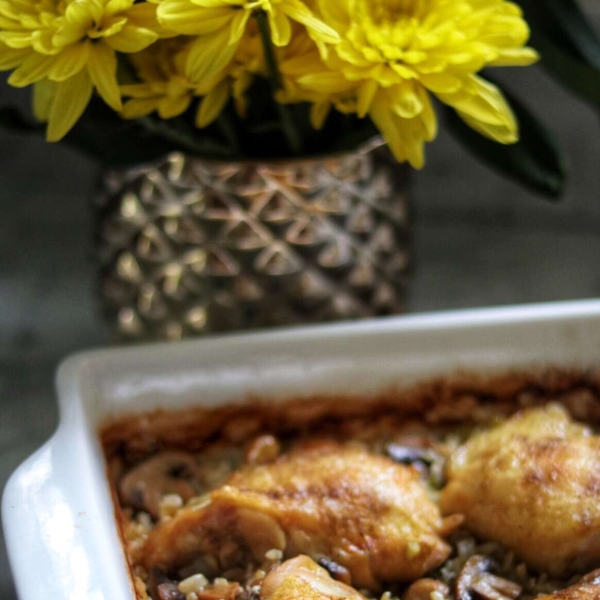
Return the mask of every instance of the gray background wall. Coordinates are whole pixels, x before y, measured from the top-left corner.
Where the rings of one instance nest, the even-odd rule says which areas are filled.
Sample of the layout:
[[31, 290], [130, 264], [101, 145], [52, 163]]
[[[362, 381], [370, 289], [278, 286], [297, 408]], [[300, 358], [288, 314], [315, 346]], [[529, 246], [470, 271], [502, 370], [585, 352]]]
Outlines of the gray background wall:
[[[481, 166], [444, 134], [428, 149], [428, 168], [415, 176], [412, 194], [415, 210], [415, 253], [417, 260], [409, 308], [413, 312], [515, 303], [600, 297], [600, 115], [562, 90], [537, 68], [511, 71], [511, 85], [549, 123], [566, 148], [569, 158], [570, 182], [566, 196], [558, 206], [547, 203]], [[56, 364], [70, 352], [107, 343], [107, 336], [95, 309], [93, 272], [89, 257], [90, 223], [89, 199], [98, 173], [97, 166], [68, 149], [0, 132], [0, 490], [12, 469], [48, 437], [57, 422], [52, 385]], [[14, 595], [2, 542], [0, 538], [0, 600], [13, 600]], [[0, 100], [26, 101], [27, 92], [14, 91], [0, 82]], [[587, 8], [600, 28], [600, 0], [587, 0]]]

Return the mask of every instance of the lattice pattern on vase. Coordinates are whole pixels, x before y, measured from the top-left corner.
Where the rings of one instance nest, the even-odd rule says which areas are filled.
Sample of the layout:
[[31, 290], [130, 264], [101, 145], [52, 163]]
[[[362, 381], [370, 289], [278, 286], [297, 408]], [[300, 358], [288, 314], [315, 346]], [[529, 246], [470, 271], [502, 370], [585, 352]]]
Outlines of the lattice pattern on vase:
[[408, 259], [405, 171], [391, 162], [380, 148], [326, 159], [275, 163], [220, 163], [174, 154], [157, 165], [108, 173], [98, 207], [97, 252], [101, 270], [101, 295], [104, 308], [120, 337], [133, 339], [176, 338], [201, 333], [383, 315], [403, 312]]

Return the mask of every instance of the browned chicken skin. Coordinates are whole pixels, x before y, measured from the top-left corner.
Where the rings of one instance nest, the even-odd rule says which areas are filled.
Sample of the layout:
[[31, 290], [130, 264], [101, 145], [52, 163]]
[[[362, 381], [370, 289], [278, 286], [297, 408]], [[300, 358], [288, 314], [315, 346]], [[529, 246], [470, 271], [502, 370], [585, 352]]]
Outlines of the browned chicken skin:
[[453, 454], [448, 471], [448, 484], [441, 494], [440, 505], [444, 514], [463, 513], [467, 527], [481, 537], [499, 542], [512, 551], [534, 569], [547, 572], [556, 577], [563, 577], [597, 566], [600, 561], [600, 438], [574, 422], [560, 406], [550, 406], [522, 412], [495, 429], [474, 436]]
[[597, 570], [587, 576], [581, 581], [574, 585], [546, 596], [539, 597], [535, 600], [600, 600], [600, 570]]
[[326, 570], [318, 565], [310, 558], [304, 555], [300, 555], [270, 570], [262, 582], [260, 593], [261, 600], [335, 600], [339, 599], [358, 600], [365, 600], [365, 597], [353, 588], [332, 578]]
[[249, 560], [259, 564], [269, 549], [280, 549], [286, 558], [306, 554], [315, 559], [326, 557], [349, 570], [353, 586], [378, 590], [384, 582], [414, 580], [441, 564], [449, 556], [450, 548], [439, 536], [443, 526], [438, 507], [429, 500], [416, 471], [355, 446], [320, 441], [304, 445], [266, 465], [246, 466], [231, 476], [226, 485], [212, 492], [206, 506], [183, 508], [173, 519], [158, 526], [148, 539], [145, 550], [145, 567], [151, 572], [158, 570], [173, 572], [187, 565], [202, 555], [217, 555], [220, 569], [244, 565]]

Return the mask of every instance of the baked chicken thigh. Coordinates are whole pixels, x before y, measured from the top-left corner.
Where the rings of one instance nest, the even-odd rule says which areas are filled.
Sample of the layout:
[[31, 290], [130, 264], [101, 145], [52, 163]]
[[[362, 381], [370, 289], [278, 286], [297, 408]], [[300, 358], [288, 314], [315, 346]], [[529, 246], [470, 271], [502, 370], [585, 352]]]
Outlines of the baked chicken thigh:
[[448, 557], [450, 549], [441, 536], [444, 526], [438, 507], [429, 499], [416, 471], [356, 446], [339, 444], [331, 441], [314, 441], [300, 446], [266, 465], [246, 466], [232, 475], [225, 485], [212, 492], [205, 505], [184, 507], [170, 520], [159, 525], [148, 538], [145, 549], [145, 566], [149, 572], [175, 572], [203, 555], [216, 557], [221, 571], [250, 563], [260, 564], [269, 549], [282, 550], [286, 559], [302, 554], [317, 560], [326, 559], [346, 569], [352, 585], [361, 588], [379, 589], [382, 583], [416, 579], [439, 565]]
[[353, 588], [332, 578], [326, 570], [318, 565], [310, 558], [304, 555], [300, 555], [283, 563], [269, 571], [261, 584], [260, 595], [261, 600], [365, 600], [365, 597]]
[[544, 408], [525, 410], [496, 428], [476, 435], [452, 454], [448, 470], [448, 483], [441, 495], [440, 504], [443, 514], [463, 513], [467, 528], [480, 537], [501, 543], [534, 569], [547, 572], [556, 577], [563, 577], [600, 565], [600, 438], [581, 425], [574, 423], [564, 409], [554, 404]]

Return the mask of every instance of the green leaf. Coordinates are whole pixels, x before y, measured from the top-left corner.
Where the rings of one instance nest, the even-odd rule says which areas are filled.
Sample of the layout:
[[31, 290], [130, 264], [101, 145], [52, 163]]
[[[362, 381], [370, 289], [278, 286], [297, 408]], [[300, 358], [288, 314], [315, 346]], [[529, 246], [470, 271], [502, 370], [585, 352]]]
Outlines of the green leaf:
[[586, 100], [595, 104], [600, 104], [600, 40], [575, 0], [518, 0], [532, 29], [531, 43], [541, 54], [542, 60], [541, 64], [564, 85]]
[[532, 27], [532, 42], [535, 47], [538, 35], [551, 39], [558, 48], [572, 55], [572, 57], [593, 67], [600, 69], [600, 40], [575, 0], [525, 0], [518, 0], [524, 10], [526, 18]]
[[600, 104], [600, 69], [595, 68], [564, 51], [550, 38], [538, 33], [536, 37], [536, 47], [542, 55], [542, 64], [558, 78], [561, 82], [586, 100], [596, 104]]
[[554, 16], [557, 23], [561, 29], [569, 39], [571, 43], [575, 46], [582, 57], [589, 62], [591, 66], [600, 69], [600, 41], [595, 32], [575, 1], [576, 0], [546, 0], [547, 8]]
[[456, 139], [479, 159], [523, 185], [551, 199], [556, 199], [562, 194], [566, 175], [564, 160], [560, 149], [556, 140], [518, 100], [505, 93], [520, 123], [520, 141], [512, 145], [502, 145], [482, 136], [467, 126], [453, 110], [444, 105], [445, 117], [450, 131]]
[[108, 107], [98, 98], [94, 98], [81, 119], [66, 137], [64, 141], [107, 166], [120, 167], [130, 166], [154, 160], [174, 151], [182, 151], [206, 157], [221, 158], [227, 157], [228, 148], [205, 133], [198, 134], [192, 125], [185, 123], [179, 123], [177, 119], [166, 121], [151, 117], [144, 118], [133, 121], [126, 121]]

